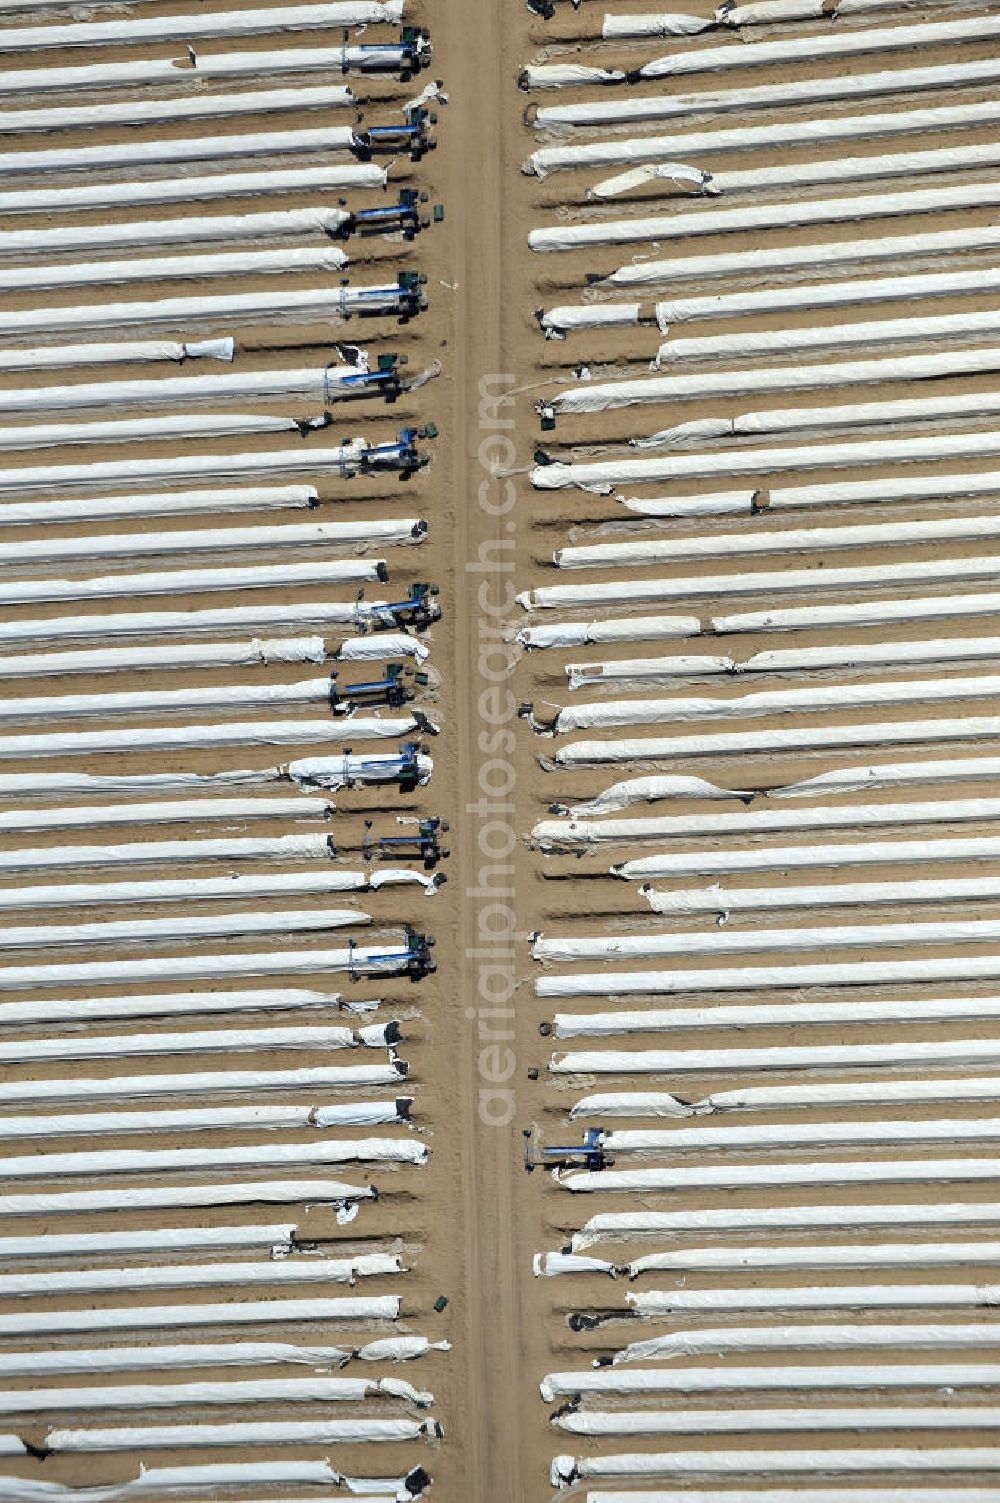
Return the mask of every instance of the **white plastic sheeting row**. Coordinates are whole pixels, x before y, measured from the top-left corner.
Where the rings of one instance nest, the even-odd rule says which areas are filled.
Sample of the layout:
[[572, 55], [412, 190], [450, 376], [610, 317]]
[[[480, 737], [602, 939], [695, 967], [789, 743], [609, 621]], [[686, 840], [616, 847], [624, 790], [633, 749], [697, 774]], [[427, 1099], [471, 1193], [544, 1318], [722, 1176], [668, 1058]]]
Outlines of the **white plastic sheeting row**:
[[[883, 382], [932, 380], [995, 370], [1000, 364], [1000, 354], [995, 350], [949, 350], [944, 352], [860, 361], [690, 373], [680, 377], [654, 376], [621, 381], [591, 382], [558, 391], [543, 404], [555, 414], [576, 414], [750, 392], [821, 389], [841, 385], [863, 385]], [[665, 515], [706, 515], [729, 512], [746, 513], [752, 511], [753, 496], [745, 492], [730, 492], [714, 497], [680, 499], [664, 498]], [[657, 514], [657, 502], [644, 499], [624, 504], [652, 515]], [[775, 492], [767, 507], [781, 510], [780, 492]]]
[[90, 1034], [53, 1039], [20, 1039], [4, 1044], [11, 1063], [24, 1064], [49, 1060], [119, 1058], [217, 1052], [263, 1052], [285, 1049], [308, 1051], [350, 1049], [363, 1045], [374, 1048], [384, 1047], [389, 1036], [395, 1037], [399, 1029], [385, 1023], [365, 1026], [357, 1032], [347, 1026], [296, 1026], [257, 1028], [240, 1027], [179, 1033], [162, 1032], [99, 1036]]
[[[538, 996], [593, 995], [602, 996], [736, 990], [782, 989], [813, 986], [902, 985], [923, 982], [994, 980], [1000, 975], [1000, 961], [987, 957], [913, 958], [902, 961], [876, 961], [817, 964], [709, 968], [696, 970], [583, 973], [542, 977], [534, 985]], [[6, 973], [0, 970], [0, 987]], [[37, 972], [59, 968], [35, 968]]]
[[242, 590], [300, 583], [319, 583], [370, 582], [384, 578], [386, 571], [384, 559], [355, 559], [340, 561], [318, 559], [310, 562], [223, 568], [179, 569], [130, 575], [118, 574], [60, 580], [55, 578], [28, 578], [4, 583], [4, 594], [8, 602], [27, 605], [43, 601], [102, 599], [140, 595], [208, 593], [232, 589]]
[[[0, 1117], [0, 1139], [18, 1139], [140, 1133], [222, 1131], [228, 1130], [393, 1125], [407, 1122], [412, 1098], [397, 1098], [380, 1101], [339, 1103], [316, 1106], [239, 1106], [127, 1112], [77, 1113], [57, 1118]], [[168, 1281], [200, 1282], [204, 1264], [191, 1273], [171, 1271]], [[274, 1274], [273, 1282], [294, 1281], [292, 1265], [281, 1265]], [[219, 1264], [222, 1270], [235, 1269], [234, 1283], [246, 1281], [240, 1271], [248, 1265]], [[129, 1270], [115, 1270], [111, 1276], [121, 1285], [129, 1284]], [[259, 1282], [270, 1283], [266, 1264], [260, 1266]], [[223, 1275], [212, 1274], [208, 1281], [227, 1282]], [[321, 1275], [305, 1273], [305, 1281]], [[329, 1276], [336, 1281], [335, 1268]]]
[[[312, 1180], [233, 1182], [180, 1186], [164, 1185], [162, 1181], [153, 1186], [135, 1188], [110, 1185], [99, 1189], [4, 1196], [0, 1201], [0, 1216], [43, 1216], [152, 1210], [158, 1213], [166, 1209], [268, 1204], [329, 1204], [350, 1209], [359, 1201], [375, 1199], [375, 1187], [353, 1185], [342, 1181]], [[199, 1311], [208, 1324], [221, 1323], [211, 1315], [218, 1309], [232, 1311], [229, 1319], [238, 1321], [248, 1305], [171, 1307], [179, 1312], [177, 1322], [181, 1327], [194, 1323]], [[140, 1317], [138, 1310], [109, 1312], [108, 1328], [129, 1324], [121, 1317], [133, 1314], [133, 1326]], [[280, 1302], [291, 1319], [302, 1318], [302, 1310], [293, 1308], [296, 1302]]]
[[404, 0], [329, 0], [323, 4], [242, 10], [238, 12], [198, 12], [196, 16], [186, 15], [96, 20], [5, 29], [5, 46], [12, 51], [57, 49], [81, 46], [121, 45], [175, 39], [185, 44], [197, 38], [240, 36], [314, 29], [321, 30], [372, 23], [401, 24]]
[[336, 206], [311, 207], [225, 215], [195, 215], [150, 222], [126, 221], [98, 224], [59, 225], [27, 229], [10, 229], [0, 232], [0, 258], [21, 254], [27, 255], [149, 249], [173, 244], [187, 247], [229, 241], [246, 242], [314, 235], [328, 238], [344, 228], [350, 217], [346, 209]]
[[397, 1379], [336, 1377], [328, 1378], [262, 1380], [241, 1382], [200, 1382], [171, 1385], [134, 1383], [121, 1387], [46, 1389], [8, 1394], [0, 1398], [0, 1404], [9, 1413], [82, 1409], [160, 1408], [178, 1406], [198, 1407], [202, 1405], [313, 1402], [357, 1402], [384, 1396], [423, 1405], [433, 1402], [432, 1395], [420, 1392], [407, 1382]]
[[201, 177], [139, 180], [121, 183], [67, 187], [13, 189], [0, 193], [0, 213], [15, 215], [29, 213], [63, 213], [97, 209], [111, 212], [136, 206], [159, 205], [274, 194], [325, 192], [332, 190], [385, 188], [388, 180], [386, 169], [372, 163], [354, 163], [338, 166], [311, 166], [240, 173], [219, 173]]
[[101, 171], [126, 167], [232, 159], [244, 156], [279, 155], [285, 152], [320, 153], [349, 153], [358, 149], [358, 134], [354, 127], [345, 125], [215, 136], [205, 135], [190, 139], [163, 137], [146, 143], [127, 138], [110, 144], [90, 145], [68, 145], [17, 151], [0, 151], [0, 175], [14, 177], [20, 174], [32, 176], [48, 172]]
[[968, 1040], [935, 1044], [898, 1042], [892, 1044], [781, 1046], [753, 1048], [622, 1051], [577, 1051], [552, 1058], [551, 1067], [556, 1073], [610, 1073], [696, 1073], [704, 1071], [829, 1069], [902, 1068], [918, 1065], [933, 1069], [961, 1068], [968, 1066], [996, 1067], [998, 1047], [989, 1041]]
[[[897, 1388], [987, 1387], [996, 1381], [1000, 1365], [988, 1363], [880, 1364], [874, 1376], [871, 1365], [850, 1365], [834, 1362], [809, 1368], [785, 1362], [774, 1365], [650, 1368], [630, 1371], [614, 1367], [546, 1374], [539, 1386], [543, 1400], [551, 1403], [557, 1396], [581, 1394], [674, 1394], [733, 1393], [745, 1388], [751, 1391], [816, 1391]], [[906, 1503], [918, 1494], [906, 1493]]]
[[[969, 717], [965, 718], [804, 728], [789, 731], [774, 729], [760, 731], [744, 730], [703, 735], [620, 740], [572, 742], [558, 749], [551, 764], [570, 767], [608, 763], [629, 763], [683, 756], [687, 757], [757, 751], [781, 751], [859, 747], [882, 747], [903, 743], [933, 743], [937, 741], [972, 741], [994, 737], [1000, 724], [998, 717]], [[947, 857], [946, 845], [941, 848]]]
[[[599, 567], [638, 567], [667, 562], [737, 557], [741, 555], [806, 552], [811, 555], [845, 548], [920, 544], [1000, 537], [1000, 517], [980, 515], [823, 528], [789, 528], [772, 532], [717, 533], [679, 538], [663, 537], [611, 543], [589, 543], [557, 549], [552, 556], [557, 567], [565, 569]], [[912, 660], [919, 664], [927, 650], [925, 643], [911, 643]], [[935, 398], [940, 410], [947, 410], [948, 398]], [[285, 536], [289, 529], [272, 529]], [[810, 416], [812, 409], [796, 410]], [[989, 412], [988, 400], [982, 410]], [[388, 541], [399, 540], [390, 534]], [[47, 545], [40, 541], [39, 550]]]
[[[0, 623], [0, 639], [3, 643], [149, 636], [158, 638], [212, 631], [334, 625], [362, 630], [371, 625], [381, 602], [366, 603], [357, 598], [347, 603], [327, 600], [297, 603], [263, 603], [196, 610], [184, 609], [150, 611], [102, 612], [96, 616], [50, 617]], [[298, 565], [291, 565], [291, 578], [302, 578], [294, 573]], [[693, 617], [695, 632], [698, 628], [697, 619]]]
[[860, 906], [907, 903], [936, 905], [945, 902], [989, 899], [1000, 896], [1000, 878], [948, 878], [890, 882], [855, 883], [841, 882], [812, 886], [739, 889], [717, 887], [660, 892], [645, 885], [640, 891], [654, 913], [681, 914], [703, 912], [719, 914], [790, 908], [805, 908], [821, 911], [827, 906]]
[[124, 961], [97, 961], [0, 968], [0, 990], [50, 986], [140, 984], [149, 981], [183, 981], [263, 975], [296, 975], [330, 971], [348, 973], [377, 970], [389, 974], [405, 973], [410, 954], [407, 945], [386, 941], [381, 944], [351, 945], [347, 948], [287, 951], [273, 949], [268, 952], [138, 958]]
[[194, 687], [178, 689], [124, 691], [101, 694], [81, 694], [12, 698], [0, 702], [0, 721], [56, 720], [153, 713], [196, 713], [200, 710], [239, 710], [251, 706], [277, 707], [329, 704], [335, 691], [335, 679], [326, 676], [284, 684], [236, 684], [205, 688]]
[[349, 477], [357, 473], [366, 443], [361, 437], [335, 445], [303, 444], [294, 449], [264, 450], [260, 452], [204, 455], [187, 452], [173, 456], [157, 456], [101, 462], [0, 468], [0, 494], [55, 490], [105, 489], [117, 485], [157, 486], [174, 482], [250, 478], [257, 480], [269, 475], [307, 471], [312, 475]]
[[[348, 1296], [311, 1300], [272, 1300], [212, 1304], [111, 1308], [95, 1310], [47, 1310], [39, 1314], [37, 1334], [83, 1332], [94, 1330], [156, 1330], [198, 1325], [236, 1325], [302, 1319], [318, 1322], [396, 1321], [401, 1316], [401, 1298], [395, 1295]], [[0, 1327], [7, 1336], [32, 1334], [23, 1314], [0, 1315]]]
[[[318, 1367], [345, 1366], [354, 1361], [394, 1363], [413, 1360], [433, 1351], [449, 1351], [448, 1342], [434, 1342], [420, 1335], [395, 1335], [375, 1339], [354, 1347], [302, 1346], [282, 1342], [240, 1341], [155, 1346], [155, 1365], [166, 1370], [215, 1366], [263, 1366], [292, 1364]], [[74, 1348], [6, 1353], [0, 1359], [0, 1372], [13, 1377], [96, 1372], [120, 1372], [148, 1368], [151, 1348], [147, 1345], [140, 1348], [123, 1346], [85, 1350]], [[234, 1486], [248, 1481], [267, 1482], [281, 1479], [245, 1463], [232, 1467], [179, 1469], [176, 1476], [172, 1470], [149, 1468], [143, 1474], [151, 1479], [147, 1488], [131, 1483], [98, 1490], [117, 1497], [131, 1492], [161, 1491], [168, 1496], [198, 1489], [199, 1478], [207, 1486]], [[342, 1479], [309, 1469], [313, 1464], [296, 1463], [297, 1473], [289, 1481], [334, 1486]]]
[[324, 798], [282, 798], [185, 800], [169, 803], [83, 806], [76, 808], [30, 809], [26, 808], [0, 811], [0, 831], [64, 830], [104, 825], [189, 822], [203, 820], [245, 818], [325, 818], [330, 812], [330, 805]]
[[227, 938], [231, 939], [250, 938], [260, 935], [287, 935], [368, 925], [372, 916], [355, 909], [310, 909], [306, 910], [270, 910], [222, 915], [196, 915], [173, 918], [130, 919], [97, 923], [69, 923], [0, 928], [0, 945], [9, 950], [61, 947], [124, 946], [135, 944], [196, 944], [206, 939]]
[[232, 511], [311, 509], [319, 503], [319, 495], [314, 486], [303, 484], [279, 485], [163, 492], [147, 494], [76, 498], [7, 504], [0, 509], [0, 525], [44, 525], [48, 523], [131, 519], [138, 516], [166, 516], [204, 513], [211, 516]]
[[[282, 113], [317, 108], [354, 107], [355, 97], [347, 86], [304, 87], [297, 89], [270, 89], [187, 98], [144, 99], [138, 98], [117, 102], [103, 99], [98, 112], [90, 104], [53, 106], [30, 109], [0, 109], [0, 133], [48, 132], [125, 125], [162, 125], [180, 120], [205, 119], [252, 114]], [[0, 95], [14, 91], [23, 78], [22, 72], [13, 70], [0, 84]], [[93, 81], [111, 84], [116, 71], [98, 64], [102, 76]], [[48, 81], [48, 74], [65, 70], [38, 70], [42, 80]], [[221, 59], [217, 56], [206, 61], [216, 65]], [[47, 83], [42, 82], [39, 89], [44, 92]], [[178, 82], [174, 68], [173, 82]]]
[[714, 1476], [729, 1477], [807, 1475], [868, 1477], [874, 1472], [913, 1475], [1000, 1472], [1000, 1449], [949, 1447], [941, 1450], [905, 1448], [819, 1450], [815, 1449], [683, 1452], [622, 1454], [617, 1456], [587, 1457], [557, 1456], [552, 1463], [550, 1481], [554, 1487], [568, 1487], [581, 1478], [631, 1476]]
[[[702, 596], [774, 594], [786, 591], [815, 592], [821, 584], [824, 590], [930, 583], [950, 584], [954, 580], [993, 577], [997, 561], [992, 558], [960, 557], [952, 559], [933, 559], [824, 569], [820, 579], [815, 569], [786, 569], [664, 579], [632, 578], [627, 581], [589, 582], [585, 585], [564, 584], [539, 587], [517, 595], [516, 600], [525, 610], [585, 607], [596, 603], [619, 606], [638, 601], [681, 600]], [[899, 616], [910, 603], [880, 601], [866, 605], [844, 604], [804, 608], [812, 614], [800, 617], [816, 625], [821, 613], [839, 612], [842, 620], [851, 610], [864, 621], [864, 612], [896, 612]], [[712, 616], [712, 630], [720, 632], [733, 630], [731, 616]], [[756, 612], [756, 619], [770, 623], [773, 612]], [[860, 449], [890, 447], [882, 444], [850, 446]], [[808, 451], [778, 450], [782, 455]], [[949, 608], [961, 614], [961, 604]], [[808, 452], [816, 455], [821, 451], [817, 446]], [[569, 471], [574, 467], [547, 467]], [[937, 611], [945, 613], [940, 602]], [[913, 446], [923, 442], [914, 438]]]
[[[571, 1242], [575, 1252], [607, 1240], [651, 1237], [673, 1239], [677, 1234], [714, 1232], [743, 1234], [763, 1231], [804, 1232], [820, 1229], [841, 1231], [851, 1216], [860, 1229], [949, 1227], [992, 1226], [1000, 1219], [1000, 1205], [986, 1202], [959, 1202], [942, 1204], [877, 1204], [764, 1207], [668, 1211], [604, 1212], [588, 1218]], [[659, 1252], [633, 1260], [629, 1267], [639, 1273], [658, 1266]], [[783, 1249], [737, 1245], [731, 1251], [737, 1256], [741, 1251], [753, 1256], [762, 1251], [780, 1256]], [[866, 1243], [851, 1249], [864, 1258]], [[730, 1249], [711, 1249], [723, 1258]], [[933, 1244], [943, 1249], [951, 1244]]]
[[677, 455], [637, 460], [631, 459], [539, 464], [530, 471], [531, 485], [540, 491], [571, 487], [606, 494], [617, 484], [644, 483], [731, 474], [769, 474], [789, 470], [862, 467], [896, 463], [907, 463], [987, 456], [1000, 452], [1000, 438], [988, 431], [824, 444], [756, 450], [752, 449]]
[[[354, 1284], [357, 1278], [397, 1275], [403, 1271], [398, 1254], [369, 1253], [343, 1258], [296, 1258], [249, 1263], [230, 1261], [213, 1264], [150, 1265], [100, 1269], [46, 1270], [36, 1273], [0, 1274], [0, 1287], [6, 1297], [30, 1297], [80, 1293], [117, 1292], [127, 1289], [152, 1289], [224, 1286], [251, 1287], [261, 1284], [311, 1283], [326, 1279], [332, 1283]], [[0, 1395], [0, 1411], [12, 1411], [25, 1395]]]
[[101, 287], [137, 281], [196, 280], [214, 277], [280, 275], [342, 270], [350, 262], [347, 252], [328, 246], [313, 249], [297, 248], [235, 252], [203, 253], [119, 261], [45, 265], [7, 268], [0, 278], [5, 291], [33, 291], [94, 286]]
[[[419, 712], [413, 715], [384, 718], [349, 715], [330, 721], [307, 720], [230, 722], [207, 725], [120, 728], [116, 730], [57, 732], [0, 737], [0, 759], [85, 755], [105, 751], [187, 749], [309, 743], [353, 743], [366, 740], [395, 740], [415, 731], [427, 731], [429, 723]], [[291, 859], [302, 859], [304, 848], [288, 847]], [[251, 854], [250, 847], [243, 846], [245, 854]]]
[[565, 838], [578, 841], [609, 839], [634, 840], [721, 835], [737, 832], [746, 835], [816, 829], [821, 830], [882, 827], [915, 823], [949, 823], [967, 820], [988, 820], [1000, 817], [1000, 799], [973, 799], [912, 803], [886, 803], [808, 808], [757, 808], [733, 812], [668, 815], [601, 822], [541, 820], [532, 829], [532, 837], [541, 841]]
[[134, 380], [72, 386], [42, 387], [3, 393], [1, 415], [20, 413], [37, 416], [46, 412], [161, 405], [238, 400], [275, 400], [286, 397], [304, 398], [316, 402], [319, 407], [354, 396], [364, 396], [365, 390], [357, 378], [368, 371], [366, 355], [355, 365], [332, 365], [322, 368], [226, 373], [155, 380]]
[[[174, 1496], [203, 1493], [218, 1488], [235, 1487], [263, 1489], [282, 1484], [293, 1489], [302, 1485], [344, 1489], [350, 1496], [371, 1491], [370, 1478], [347, 1476], [334, 1470], [328, 1460], [273, 1460], [266, 1462], [237, 1462], [175, 1466], [143, 1466], [134, 1476], [98, 1487], [91, 1503], [106, 1503], [140, 1494]], [[83, 1490], [48, 1480], [4, 1477], [0, 1482], [5, 1503], [79, 1503], [83, 1503]], [[321, 1361], [336, 1361], [340, 1354], [333, 1348], [304, 1349], [269, 1342], [270, 1360], [278, 1360], [276, 1355], [284, 1348], [290, 1361], [309, 1360], [309, 1355]], [[405, 1478], [382, 1479], [378, 1484], [387, 1495], [376, 1503], [412, 1503], [416, 1495], [410, 1491]], [[390, 1343], [371, 1343], [388, 1347]]]
[[[195, 531], [135, 532], [102, 535], [96, 545], [93, 536], [78, 538], [42, 538], [5, 543], [2, 563], [6, 566], [52, 563], [57, 564], [65, 560], [91, 559], [98, 550], [103, 561], [117, 558], [165, 554], [195, 555], [203, 551], [211, 553], [319, 545], [331, 548], [362, 544], [399, 545], [424, 537], [428, 525], [420, 518], [365, 518], [354, 521], [318, 522], [218, 529], [209, 527]], [[988, 530], [975, 532], [975, 536], [991, 536]], [[983, 528], [989, 529], [990, 519], [983, 519]]]
[[233, 643], [179, 644], [173, 647], [147, 647], [17, 655], [4, 659], [5, 677], [34, 679], [50, 675], [93, 674], [176, 668], [255, 667], [279, 663], [324, 662], [328, 654], [323, 637], [282, 639], [255, 638]]
[[[808, 37], [809, 56], [818, 61], [929, 47], [985, 42], [1000, 34], [995, 18], [977, 17], [954, 20], [894, 27], [832, 31]], [[769, 66], [778, 63], [795, 63], [801, 60], [803, 42], [800, 37], [784, 37], [768, 41], [736, 43], [718, 47], [680, 50], [643, 64], [637, 71], [641, 79], [673, 77], [687, 74]], [[522, 87], [531, 88], [578, 86], [590, 83], [625, 82], [624, 71], [556, 63], [526, 66], [521, 75]]]
[[[0, 773], [0, 794], [11, 796], [61, 796], [68, 793], [146, 793], [177, 789], [219, 792], [237, 787], [292, 783], [302, 790], [336, 790], [346, 786], [393, 783], [400, 778], [404, 760], [408, 771], [420, 785], [428, 781], [433, 767], [432, 759], [421, 749], [412, 755], [401, 753], [353, 753], [349, 750], [335, 756], [302, 758], [261, 768], [240, 768], [203, 774], [182, 770], [143, 773], [99, 774], [77, 771]], [[384, 882], [404, 880], [397, 869], [386, 870], [380, 879]], [[351, 873], [344, 876], [345, 886], [357, 885]], [[409, 880], [424, 881], [424, 877], [411, 873]]]
[[932, 90], [990, 85], [1000, 77], [1000, 65], [995, 57], [912, 68], [856, 73], [846, 70], [807, 79], [787, 77], [741, 87], [704, 89], [687, 94], [662, 91], [652, 95], [629, 92], [623, 96], [539, 106], [533, 113], [533, 124], [538, 131], [554, 127], [594, 127], [716, 113], [737, 112], [800, 105], [811, 107], [822, 101], [854, 101], [896, 94], [905, 96]]
[[714, 196], [772, 190], [789, 191], [819, 183], [860, 183], [895, 178], [916, 178], [939, 172], [962, 172], [991, 167], [1000, 161], [1000, 142], [877, 156], [848, 157], [804, 163], [785, 163], [780, 166], [706, 172], [699, 168], [679, 167], [673, 163], [651, 164], [603, 180], [586, 191], [587, 200], [606, 200], [619, 197], [652, 183], [669, 185], [655, 188], [654, 197], [668, 197], [671, 190], [684, 195], [694, 182], [708, 196]]
[[[1000, 1016], [1000, 999], [986, 997], [904, 1000], [795, 1003], [730, 1006], [715, 1004], [708, 1008], [677, 1008], [571, 1014], [557, 1013], [552, 1021], [555, 1037], [608, 1036], [620, 1033], [763, 1027], [768, 1028], [805, 1026], [887, 1024], [987, 1021]], [[809, 1131], [838, 1133], [838, 1125], [825, 1124]], [[848, 1124], [851, 1133], [858, 1125]], [[982, 1124], [984, 1131], [989, 1131], [989, 1124]], [[790, 1142], [794, 1129], [788, 1128]]]
[[522, 165], [522, 172], [542, 178], [561, 170], [685, 160], [702, 152], [711, 159], [717, 153], [758, 148], [783, 150], [796, 145], [825, 146], [829, 141], [889, 137], [896, 135], [1000, 124], [1000, 104], [989, 101], [962, 104], [955, 102], [942, 107], [855, 116], [845, 115], [821, 119], [788, 119], [779, 124], [754, 125], [666, 136], [647, 136], [543, 147], [534, 151]]
[[[405, 1066], [391, 1057], [387, 1063], [376, 1062], [357, 1065], [317, 1067], [295, 1070], [205, 1072], [180, 1075], [172, 1074], [44, 1080], [3, 1085], [0, 1089], [0, 1102], [5, 1106], [16, 1104], [35, 1105], [58, 1102], [80, 1105], [95, 1099], [124, 1100], [220, 1093], [296, 1089], [334, 1090], [396, 1085], [405, 1078]], [[321, 1201], [324, 1197], [321, 1187], [315, 1187], [315, 1198]], [[313, 1188], [306, 1185], [305, 1201], [313, 1195]], [[248, 1191], [243, 1198], [252, 1202], [253, 1196]], [[192, 1203], [212, 1204], [211, 1199]]]
[[776, 229], [940, 212], [1000, 203], [1000, 186], [978, 183], [832, 199], [801, 199], [793, 203], [760, 204], [619, 220], [600, 219], [581, 223], [569, 222], [531, 230], [528, 239], [530, 248], [543, 253], [603, 245], [669, 241], [695, 235]]
[[[166, 879], [156, 882], [73, 882], [32, 887], [22, 884], [0, 891], [0, 912], [21, 908], [103, 908], [111, 903], [230, 902], [248, 897], [298, 897], [306, 893], [325, 897], [332, 893], [359, 893], [399, 884], [423, 887], [427, 894], [439, 891], [434, 878], [423, 872], [385, 867], [369, 872], [282, 872]], [[332, 998], [309, 992], [251, 992], [246, 1001], [221, 991], [155, 998], [156, 1008], [147, 1007], [143, 997], [131, 998], [131, 1010], [122, 998], [122, 1016], [142, 1017], [144, 1012], [225, 1012], [243, 1007], [327, 1007]], [[80, 1001], [78, 1017], [91, 1016], [86, 1007], [110, 1007], [111, 1003], [99, 1004]], [[39, 1004], [38, 1016], [30, 1013], [25, 1018], [51, 1016], [44, 1004]], [[111, 1016], [111, 1012], [102, 1012], [97, 1016]]]
[[[569, 963], [586, 960], [624, 958], [639, 959], [673, 955], [732, 954], [820, 950], [898, 948], [990, 943], [1000, 936], [1000, 920], [974, 919], [919, 922], [736, 930], [651, 932], [634, 935], [536, 938], [532, 946], [532, 957], [544, 963]], [[546, 985], [544, 978], [537, 983], [540, 990]]]

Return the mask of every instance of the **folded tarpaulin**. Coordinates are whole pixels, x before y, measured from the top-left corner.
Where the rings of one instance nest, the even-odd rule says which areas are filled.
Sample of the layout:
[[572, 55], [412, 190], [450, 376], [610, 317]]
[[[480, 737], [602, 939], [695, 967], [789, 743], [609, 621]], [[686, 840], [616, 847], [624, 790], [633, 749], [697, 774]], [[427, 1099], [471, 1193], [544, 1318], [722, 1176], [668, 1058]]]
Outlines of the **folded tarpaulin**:
[[591, 643], [639, 640], [650, 638], [672, 638], [698, 635], [701, 629], [700, 618], [691, 616], [659, 616], [651, 617], [593, 620], [523, 628], [517, 634], [516, 641], [529, 649], [569, 647]]
[[694, 35], [713, 28], [716, 23], [714, 19], [678, 13], [660, 12], [641, 15], [616, 15], [609, 13], [604, 14], [601, 34], [603, 39], [640, 36], [681, 36]]
[[572, 806], [551, 806], [552, 812], [577, 817], [598, 815], [626, 808], [635, 803], [677, 798], [700, 798], [721, 799], [747, 798], [746, 794], [719, 786], [699, 777], [675, 775], [658, 775], [629, 779], [611, 785], [595, 797], [585, 802]]

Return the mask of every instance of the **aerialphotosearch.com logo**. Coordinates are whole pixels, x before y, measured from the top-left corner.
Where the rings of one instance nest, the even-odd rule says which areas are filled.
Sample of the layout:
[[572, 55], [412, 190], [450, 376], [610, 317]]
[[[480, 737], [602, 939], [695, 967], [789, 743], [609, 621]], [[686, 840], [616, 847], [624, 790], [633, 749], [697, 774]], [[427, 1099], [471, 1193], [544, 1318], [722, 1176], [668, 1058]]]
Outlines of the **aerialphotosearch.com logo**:
[[478, 386], [479, 465], [483, 474], [477, 489], [477, 505], [493, 528], [466, 567], [476, 586], [474, 620], [476, 639], [473, 729], [479, 798], [464, 811], [475, 822], [479, 863], [474, 884], [464, 892], [475, 914], [475, 943], [465, 953], [466, 973], [475, 977], [476, 1006], [467, 1008], [466, 1018], [477, 1025], [478, 1113], [484, 1125], [501, 1128], [510, 1124], [516, 1112], [514, 1081], [517, 1064], [515, 1052], [515, 868], [513, 860], [517, 837], [513, 822], [516, 779], [513, 757], [516, 745], [517, 703], [510, 681], [515, 661], [507, 633], [515, 608], [515, 484], [500, 473], [512, 469], [517, 451], [509, 433], [516, 421], [503, 410], [512, 408], [512, 374], [483, 375]]

